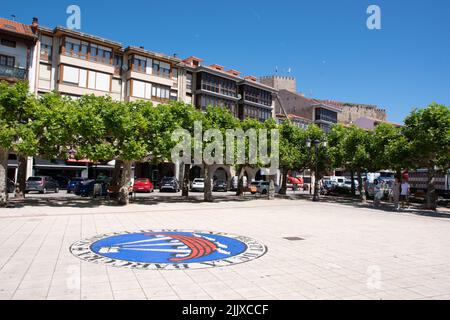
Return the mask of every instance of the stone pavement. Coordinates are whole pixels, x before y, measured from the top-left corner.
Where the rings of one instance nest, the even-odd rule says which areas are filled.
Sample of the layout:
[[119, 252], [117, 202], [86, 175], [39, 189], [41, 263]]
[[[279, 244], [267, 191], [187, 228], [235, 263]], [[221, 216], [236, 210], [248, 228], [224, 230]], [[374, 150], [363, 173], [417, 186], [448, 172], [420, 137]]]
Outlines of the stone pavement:
[[[167, 202], [147, 204], [132, 204], [128, 207], [82, 204], [30, 205], [0, 209], [0, 299], [450, 299], [450, 219], [384, 211], [332, 203], [314, 203], [304, 200], [277, 199], [272, 201], [260, 199], [249, 201], [224, 201], [212, 203]], [[103, 233], [165, 228], [219, 231], [251, 237], [260, 241], [268, 247], [268, 252], [260, 258], [244, 263], [225, 267], [196, 270], [173, 270], [167, 271], [123, 269], [83, 261], [70, 254], [69, 247], [76, 241]], [[284, 237], [299, 237], [305, 240], [289, 241]]]

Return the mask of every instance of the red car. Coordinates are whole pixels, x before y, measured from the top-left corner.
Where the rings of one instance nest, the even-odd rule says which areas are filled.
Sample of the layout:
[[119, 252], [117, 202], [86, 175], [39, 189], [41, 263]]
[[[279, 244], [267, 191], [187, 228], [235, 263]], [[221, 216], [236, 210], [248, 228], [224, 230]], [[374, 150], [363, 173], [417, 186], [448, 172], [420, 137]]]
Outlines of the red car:
[[133, 186], [133, 191], [136, 192], [148, 192], [146, 193], [152, 192], [154, 191], [154, 187], [150, 179], [146, 178], [138, 178], [140, 179], [136, 179]]

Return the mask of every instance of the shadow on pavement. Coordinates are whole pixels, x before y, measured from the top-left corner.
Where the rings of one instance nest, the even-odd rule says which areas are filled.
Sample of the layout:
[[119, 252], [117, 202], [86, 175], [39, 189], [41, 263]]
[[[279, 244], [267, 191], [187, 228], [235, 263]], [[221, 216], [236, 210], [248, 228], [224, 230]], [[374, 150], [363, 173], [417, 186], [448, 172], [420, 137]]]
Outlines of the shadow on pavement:
[[[47, 197], [43, 198], [30, 197], [23, 199], [19, 199], [11, 198], [7, 207], [12, 208], [35, 207], [42, 207], [46, 206], [50, 207], [71, 208], [94, 208], [102, 206], [119, 207], [115, 199], [109, 199], [102, 197], [95, 198], [73, 197]], [[203, 195], [190, 193], [189, 197], [183, 197], [179, 195], [168, 196], [130, 197], [130, 204], [145, 205], [156, 205], [160, 203], [203, 203]], [[321, 196], [320, 202], [338, 204], [349, 206], [393, 213], [397, 213], [392, 204], [384, 202], [377, 208], [373, 207], [373, 203], [370, 199], [365, 203], [361, 203], [357, 198], [338, 196]], [[439, 207], [437, 211], [425, 210], [422, 204], [412, 203], [410, 208], [402, 209], [400, 213], [407, 213], [415, 215], [439, 218], [450, 218], [450, 210], [445, 207]], [[212, 203], [233, 202], [245, 202], [263, 199], [267, 199], [267, 196], [257, 195], [252, 195], [248, 193], [242, 196], [237, 196], [228, 194], [220, 195], [215, 194]], [[299, 200], [312, 201], [312, 196], [308, 194], [291, 194], [289, 195], [276, 195], [276, 199]]]
[[[368, 199], [366, 203], [361, 203], [358, 198], [338, 196], [321, 196], [320, 202], [327, 203], [340, 204], [350, 206], [357, 208], [363, 208], [367, 209], [378, 210], [391, 213], [406, 213], [415, 215], [439, 218], [450, 218], [450, 210], [446, 206], [438, 207], [437, 211], [428, 210], [424, 209], [423, 204], [415, 203], [410, 203], [410, 207], [396, 211], [392, 203], [386, 202], [382, 202], [378, 208], [373, 207], [373, 201]], [[312, 195], [300, 194], [299, 195], [279, 196], [286, 199], [295, 200], [299, 200], [299, 199], [312, 201]]]
[[[73, 208], [94, 208], [102, 206], [119, 207], [123, 207], [117, 203], [116, 200], [103, 197], [91, 198], [93, 197], [47, 197], [43, 198], [29, 197], [28, 198], [20, 199], [10, 198], [7, 208], [41, 207], [49, 206], [50, 207]], [[191, 195], [187, 197], [176, 195], [172, 196], [130, 197], [130, 204], [145, 205], [156, 205], [159, 203], [203, 203], [203, 195]], [[265, 197], [251, 195], [237, 196], [224, 195], [222, 196], [214, 195], [213, 202], [211, 203], [232, 202], [245, 202], [260, 199], [265, 199]]]

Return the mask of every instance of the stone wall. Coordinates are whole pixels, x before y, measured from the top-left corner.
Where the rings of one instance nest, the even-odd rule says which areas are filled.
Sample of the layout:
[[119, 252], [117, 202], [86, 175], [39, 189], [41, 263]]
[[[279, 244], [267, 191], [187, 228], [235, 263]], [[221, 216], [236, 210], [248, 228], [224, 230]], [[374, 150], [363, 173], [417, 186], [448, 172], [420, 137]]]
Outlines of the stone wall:
[[387, 119], [387, 115], [385, 109], [380, 109], [375, 106], [368, 105], [346, 104], [342, 104], [342, 112], [338, 114], [338, 123], [354, 123], [358, 118], [364, 117], [371, 118], [384, 121]]
[[297, 91], [296, 84], [296, 80], [294, 77], [284, 76], [262, 76], [264, 77], [260, 77], [259, 81], [263, 84], [270, 86], [278, 90], [287, 90], [291, 92], [296, 93]]

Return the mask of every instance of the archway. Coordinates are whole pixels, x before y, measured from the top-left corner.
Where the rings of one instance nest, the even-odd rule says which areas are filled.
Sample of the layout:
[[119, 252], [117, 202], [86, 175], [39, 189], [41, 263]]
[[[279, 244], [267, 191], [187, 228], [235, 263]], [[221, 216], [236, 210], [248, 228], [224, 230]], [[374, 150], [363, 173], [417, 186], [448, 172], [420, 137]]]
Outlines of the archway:
[[213, 181], [217, 180], [228, 181], [228, 174], [224, 168], [220, 167], [218, 168], [217, 168], [213, 175]]
[[191, 181], [196, 178], [201, 178], [202, 176], [202, 169], [198, 166], [194, 166], [190, 169], [189, 174], [189, 180]]

